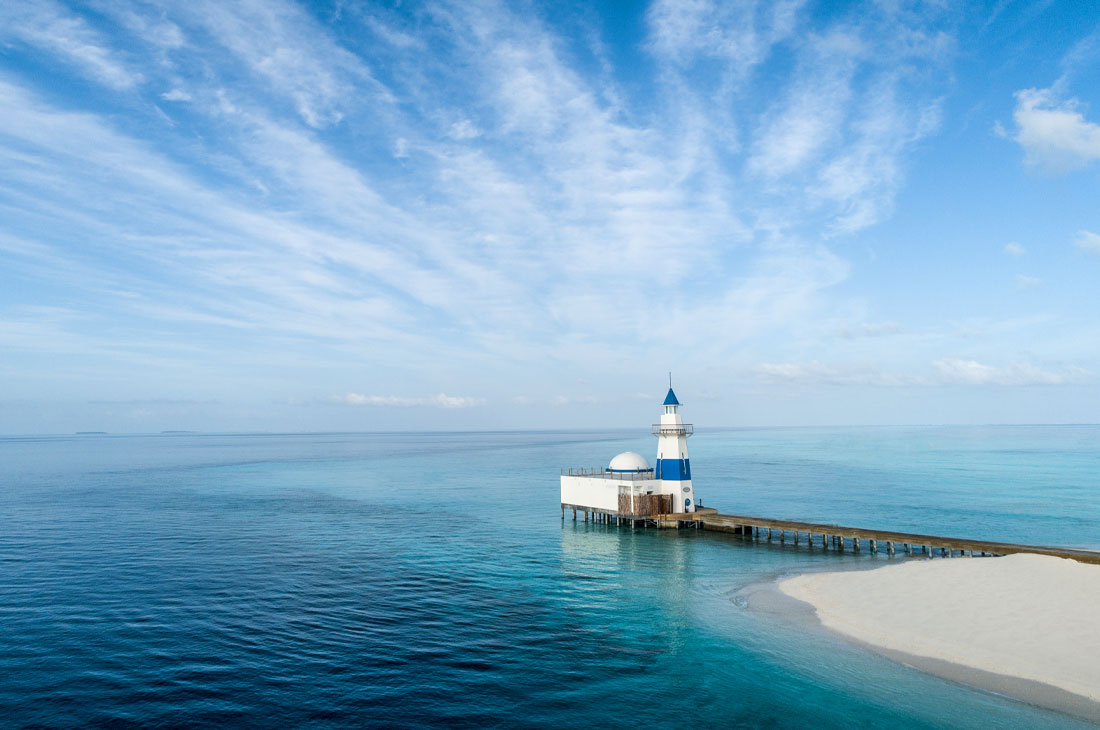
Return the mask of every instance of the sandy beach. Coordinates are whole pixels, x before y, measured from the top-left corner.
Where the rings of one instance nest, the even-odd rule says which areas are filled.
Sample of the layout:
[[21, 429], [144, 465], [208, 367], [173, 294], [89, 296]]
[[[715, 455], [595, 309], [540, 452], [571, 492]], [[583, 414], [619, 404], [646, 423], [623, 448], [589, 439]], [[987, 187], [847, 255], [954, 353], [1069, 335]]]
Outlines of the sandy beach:
[[898, 653], [956, 666], [954, 672], [937, 672], [965, 682], [967, 672], [957, 667], [976, 669], [975, 676], [989, 673], [1040, 683], [1100, 703], [1100, 567], [1048, 556], [1018, 554], [1005, 557], [914, 561], [872, 570], [802, 575], [779, 582], [780, 592], [812, 605], [823, 626], [888, 653]]

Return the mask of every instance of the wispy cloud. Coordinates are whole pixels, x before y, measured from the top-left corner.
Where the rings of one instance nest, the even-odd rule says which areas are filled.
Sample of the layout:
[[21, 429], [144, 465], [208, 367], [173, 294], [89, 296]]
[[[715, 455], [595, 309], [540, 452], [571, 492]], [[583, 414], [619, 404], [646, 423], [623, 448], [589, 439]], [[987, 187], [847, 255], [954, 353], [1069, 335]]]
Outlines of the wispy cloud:
[[878, 337], [896, 334], [901, 331], [900, 323], [887, 321], [878, 323], [865, 323], [861, 324], [857, 327], [843, 327], [837, 330], [837, 336], [843, 339], [855, 339], [859, 337]]
[[115, 89], [128, 89], [142, 82], [142, 75], [129, 67], [110, 46], [110, 42], [82, 17], [69, 12], [61, 5], [49, 0], [24, 3], [0, 3], [0, 38], [7, 37], [30, 45], [75, 66], [82, 74]]
[[1030, 88], [1016, 92], [1016, 107], [1013, 115], [1018, 129], [1015, 139], [1025, 150], [1025, 163], [1055, 173], [1062, 173], [1081, 168], [1100, 158], [1100, 125], [1087, 120], [1082, 112], [1080, 103], [1075, 99], [1059, 100], [1051, 89]]
[[1016, 286], [1018, 290], [1023, 290], [1036, 288], [1042, 284], [1042, 278], [1023, 275], [1016, 275]]
[[1074, 245], [1083, 251], [1094, 254], [1100, 255], [1100, 235], [1086, 230], [1079, 230], [1074, 237]]
[[706, 0], [657, 0], [648, 10], [652, 47], [661, 56], [681, 65], [687, 65], [702, 59], [720, 59], [742, 74], [751, 72], [752, 67], [762, 62], [775, 44], [790, 36], [798, 26], [798, 16], [806, 0], [783, 0], [771, 3], [725, 3]]
[[1058, 371], [1044, 370], [1027, 363], [1015, 363], [1002, 367], [987, 365], [975, 360], [944, 358], [931, 363], [932, 370], [927, 374], [903, 374], [872, 367], [861, 368], [830, 365], [816, 361], [795, 363], [760, 364], [755, 370], [758, 382], [769, 384], [898, 387], [905, 386], [929, 387], [947, 385], [964, 385], [979, 386], [994, 385], [1015, 386], [1038, 385], [1066, 385], [1090, 380], [1093, 374], [1087, 370], [1074, 366], [1062, 368]]
[[355, 393], [349, 393], [339, 396], [332, 396], [331, 402], [357, 406], [396, 407], [432, 407], [450, 409], [468, 408], [485, 404], [486, 400], [478, 398], [455, 396], [451, 396], [441, 393], [433, 396], [421, 397], [409, 397], [386, 395], [366, 395]]
[[351, 107], [357, 105], [364, 95], [372, 102], [389, 100], [389, 91], [376, 80], [361, 59], [331, 39], [325, 29], [304, 9], [286, 0], [272, 0], [265, 2], [226, 3], [205, 1], [191, 3], [187, 6], [187, 17], [229, 49], [236, 59], [277, 93], [289, 100], [303, 120], [311, 127], [324, 127], [341, 122]]
[[161, 98], [167, 101], [192, 101], [192, 96], [181, 89], [174, 89], [172, 90], [161, 94]]
[[871, 368], [858, 368], [833, 366], [816, 361], [805, 363], [791, 363], [761, 364], [755, 370], [760, 383], [780, 383], [819, 385], [870, 386], [883, 386], [888, 387], [925, 384], [927, 380], [917, 377], [894, 374]]
[[1010, 242], [1004, 246], [1003, 251], [1010, 256], [1017, 257], [1023, 256], [1026, 252], [1025, 248], [1018, 243]]
[[858, 59], [866, 51], [858, 35], [837, 31], [832, 35], [812, 42], [813, 51], [803, 58], [804, 68], [799, 72], [800, 78], [788, 91], [787, 96], [761, 121], [748, 164], [749, 170], [769, 178], [776, 178], [805, 170], [823, 151], [834, 147], [843, 130], [853, 96], [852, 77], [858, 66]]
[[1013, 386], [1036, 385], [1061, 385], [1092, 376], [1088, 371], [1078, 368], [1070, 368], [1063, 372], [1046, 371], [1027, 363], [1016, 363], [1003, 367], [992, 366], [973, 360], [948, 358], [935, 361], [933, 365], [943, 382], [950, 384], [973, 385], [1009, 385]]

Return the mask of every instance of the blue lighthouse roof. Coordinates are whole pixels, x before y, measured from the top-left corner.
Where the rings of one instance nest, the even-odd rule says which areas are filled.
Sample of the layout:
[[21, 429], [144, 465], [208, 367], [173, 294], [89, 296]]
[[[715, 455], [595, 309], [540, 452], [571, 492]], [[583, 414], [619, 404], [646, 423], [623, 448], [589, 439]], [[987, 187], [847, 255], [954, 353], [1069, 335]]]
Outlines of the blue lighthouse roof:
[[680, 404], [671, 386], [665, 399], [663, 405], [680, 405]]

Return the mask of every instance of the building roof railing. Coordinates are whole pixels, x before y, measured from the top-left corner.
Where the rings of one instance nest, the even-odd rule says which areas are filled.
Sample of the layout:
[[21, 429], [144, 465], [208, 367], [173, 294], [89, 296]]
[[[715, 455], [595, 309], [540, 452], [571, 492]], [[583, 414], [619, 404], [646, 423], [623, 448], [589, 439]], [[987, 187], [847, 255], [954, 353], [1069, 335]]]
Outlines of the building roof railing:
[[656, 436], [667, 435], [680, 435], [689, 436], [693, 434], [693, 424], [658, 424], [652, 424], [652, 435]]
[[561, 476], [576, 476], [624, 481], [651, 480], [655, 479], [655, 470], [651, 469], [625, 472], [618, 471], [612, 472], [603, 467], [582, 468], [564, 468], [560, 469]]

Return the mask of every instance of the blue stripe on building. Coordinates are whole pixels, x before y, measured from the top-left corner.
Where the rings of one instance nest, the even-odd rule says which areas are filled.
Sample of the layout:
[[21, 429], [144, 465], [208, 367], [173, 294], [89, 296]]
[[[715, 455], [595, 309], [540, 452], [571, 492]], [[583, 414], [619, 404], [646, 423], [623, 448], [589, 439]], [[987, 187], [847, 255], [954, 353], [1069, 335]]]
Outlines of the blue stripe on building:
[[655, 469], [655, 478], [673, 481], [686, 481], [691, 479], [690, 470], [690, 459], [657, 459]]

